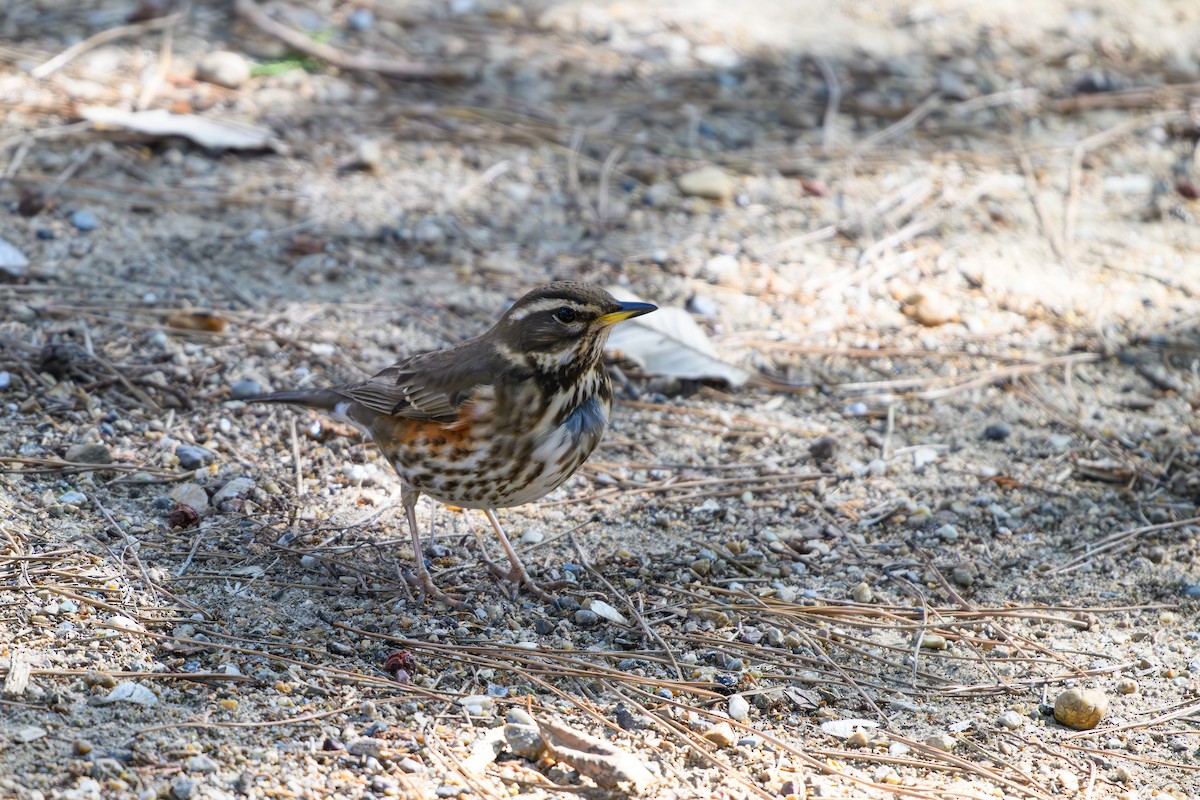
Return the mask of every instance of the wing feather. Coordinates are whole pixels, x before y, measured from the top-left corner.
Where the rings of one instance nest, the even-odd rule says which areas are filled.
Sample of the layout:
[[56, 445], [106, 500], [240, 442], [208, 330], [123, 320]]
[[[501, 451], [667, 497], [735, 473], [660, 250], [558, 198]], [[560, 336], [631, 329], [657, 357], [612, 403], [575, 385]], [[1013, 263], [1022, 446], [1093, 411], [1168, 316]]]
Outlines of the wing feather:
[[443, 351], [417, 355], [393, 364], [366, 380], [337, 387], [336, 392], [370, 410], [382, 414], [421, 420], [447, 422], [456, 420], [460, 408], [470, 397], [475, 387], [492, 383], [495, 375], [488, 350], [475, 339]]

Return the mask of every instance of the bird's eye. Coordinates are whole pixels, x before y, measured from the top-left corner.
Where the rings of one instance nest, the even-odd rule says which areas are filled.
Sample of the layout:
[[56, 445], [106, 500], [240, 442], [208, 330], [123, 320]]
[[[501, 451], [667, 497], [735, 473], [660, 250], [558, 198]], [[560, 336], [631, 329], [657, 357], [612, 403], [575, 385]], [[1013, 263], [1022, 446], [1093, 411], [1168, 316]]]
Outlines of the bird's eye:
[[575, 321], [577, 316], [576, 312], [572, 307], [564, 306], [557, 309], [555, 315], [558, 320], [563, 323], [570, 323]]

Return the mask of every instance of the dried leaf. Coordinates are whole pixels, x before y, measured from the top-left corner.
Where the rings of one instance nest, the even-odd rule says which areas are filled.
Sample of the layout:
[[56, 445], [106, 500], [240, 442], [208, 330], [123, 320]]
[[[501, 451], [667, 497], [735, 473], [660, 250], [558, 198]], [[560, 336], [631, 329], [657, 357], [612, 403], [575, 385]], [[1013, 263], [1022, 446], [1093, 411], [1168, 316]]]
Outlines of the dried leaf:
[[605, 601], [597, 599], [590, 599], [583, 602], [583, 607], [596, 613], [599, 617], [618, 624], [625, 625], [629, 625], [629, 621], [616, 609]]
[[174, 114], [164, 109], [135, 112], [101, 106], [87, 106], [79, 109], [79, 114], [83, 119], [98, 125], [116, 127], [152, 136], [163, 137], [177, 136], [185, 138], [209, 150], [247, 149], [252, 150], [275, 149], [279, 146], [271, 130], [247, 123], [188, 114]]
[[139, 683], [132, 681], [125, 681], [117, 685], [106, 697], [99, 701], [102, 704], [109, 704], [117, 702], [127, 702], [148, 707], [157, 703], [157, 697], [151, 689]]
[[[748, 380], [751, 373], [720, 360], [707, 336], [687, 311], [680, 308], [668, 307], [620, 324], [613, 329], [608, 342], [607, 351], [613, 356], [633, 362], [647, 374], [689, 380], [720, 380], [732, 388], [742, 387]], [[640, 301], [637, 297], [618, 287], [611, 287], [610, 291], [621, 301]]]
[[538, 725], [549, 753], [556, 759], [570, 766], [591, 779], [602, 788], [612, 788], [623, 783], [631, 783], [637, 792], [643, 791], [656, 779], [641, 760], [606, 741], [551, 721], [538, 720]]

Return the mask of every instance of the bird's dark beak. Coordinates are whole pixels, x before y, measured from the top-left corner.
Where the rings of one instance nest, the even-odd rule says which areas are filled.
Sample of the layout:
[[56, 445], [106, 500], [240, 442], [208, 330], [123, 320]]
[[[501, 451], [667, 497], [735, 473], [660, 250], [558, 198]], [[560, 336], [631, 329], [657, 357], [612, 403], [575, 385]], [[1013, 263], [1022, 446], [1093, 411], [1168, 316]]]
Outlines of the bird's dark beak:
[[597, 317], [596, 322], [601, 326], [606, 327], [657, 310], [657, 306], [648, 303], [632, 302], [618, 302], [618, 309]]

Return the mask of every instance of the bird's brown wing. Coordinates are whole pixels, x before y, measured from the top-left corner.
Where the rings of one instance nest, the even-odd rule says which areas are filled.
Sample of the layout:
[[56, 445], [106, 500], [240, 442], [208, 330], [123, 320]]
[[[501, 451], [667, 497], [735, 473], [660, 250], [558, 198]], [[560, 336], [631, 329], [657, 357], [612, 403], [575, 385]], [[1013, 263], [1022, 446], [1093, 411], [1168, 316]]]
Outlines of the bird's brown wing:
[[336, 392], [370, 410], [382, 414], [421, 420], [448, 422], [456, 420], [460, 407], [469, 399], [474, 388], [494, 382], [494, 373], [488, 354], [474, 340], [446, 350], [413, 356], [388, 367], [366, 380], [337, 387]]

